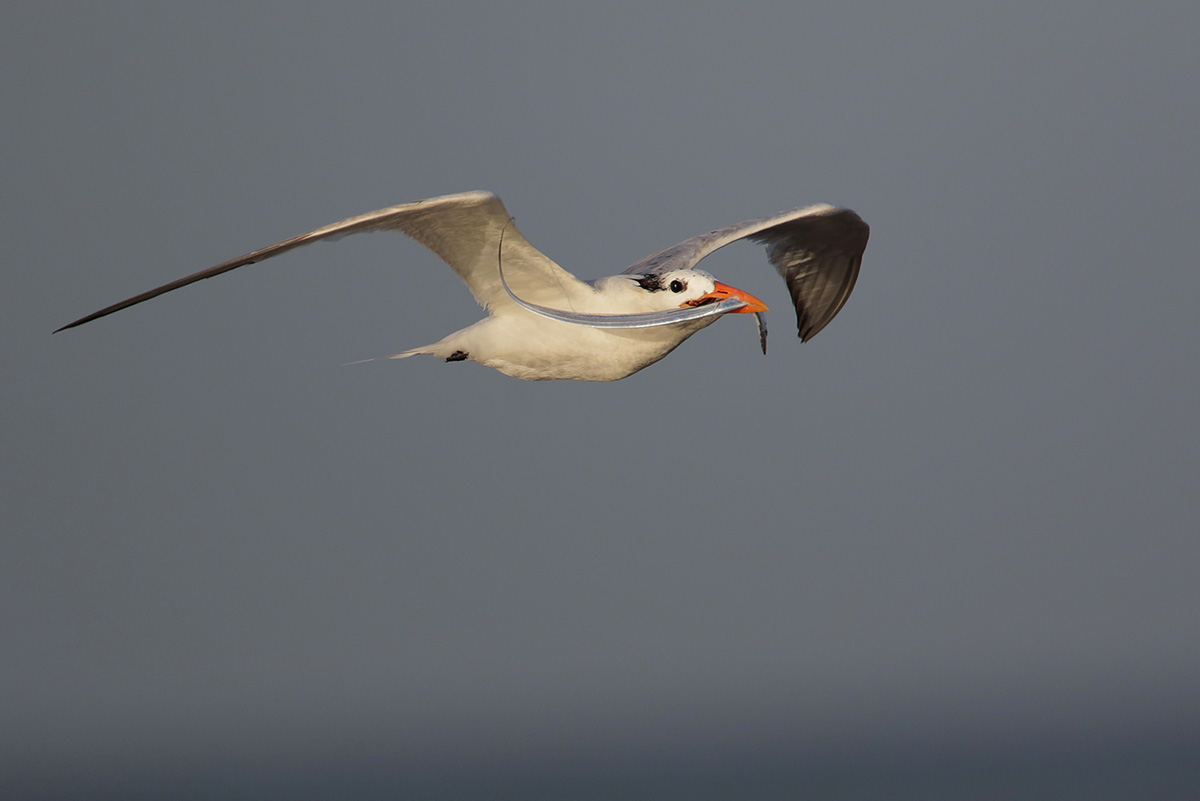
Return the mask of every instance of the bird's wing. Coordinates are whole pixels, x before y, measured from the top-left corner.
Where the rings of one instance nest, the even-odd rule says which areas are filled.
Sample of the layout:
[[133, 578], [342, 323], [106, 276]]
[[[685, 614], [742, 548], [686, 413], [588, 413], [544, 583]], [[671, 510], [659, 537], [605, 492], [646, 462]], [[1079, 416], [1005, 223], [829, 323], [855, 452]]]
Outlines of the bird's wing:
[[856, 282], [869, 234], [869, 227], [855, 212], [822, 203], [728, 226], [684, 241], [633, 264], [624, 272], [630, 274], [649, 274], [694, 267], [699, 261], [724, 246], [743, 239], [749, 239], [766, 245], [768, 258], [788, 285], [797, 314], [798, 333], [803, 342], [809, 340], [828, 324], [845, 304]]
[[[502, 258], [508, 283], [521, 297], [546, 303], [568, 304], [573, 295], [594, 291], [534, 248], [518, 233], [500, 199], [490, 192], [476, 191], [444, 196], [386, 208], [334, 223], [185, 277], [114, 304], [64, 326], [59, 331], [78, 326], [196, 282], [248, 265], [317, 241], [337, 239], [350, 234], [372, 231], [399, 231], [420, 242], [448, 263], [468, 286], [478, 302], [490, 310], [515, 305], [505, 291], [499, 278], [498, 259]], [[503, 253], [498, 248], [503, 230]]]

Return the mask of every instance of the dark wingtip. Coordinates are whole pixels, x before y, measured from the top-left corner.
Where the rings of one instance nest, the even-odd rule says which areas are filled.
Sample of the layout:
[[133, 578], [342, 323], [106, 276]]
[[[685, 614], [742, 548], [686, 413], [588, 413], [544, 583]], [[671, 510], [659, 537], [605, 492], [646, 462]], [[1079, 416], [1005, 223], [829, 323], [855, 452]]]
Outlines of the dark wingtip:
[[82, 325], [86, 323], [108, 314], [116, 310], [110, 308], [88, 315], [61, 327], [52, 332], [53, 334]]

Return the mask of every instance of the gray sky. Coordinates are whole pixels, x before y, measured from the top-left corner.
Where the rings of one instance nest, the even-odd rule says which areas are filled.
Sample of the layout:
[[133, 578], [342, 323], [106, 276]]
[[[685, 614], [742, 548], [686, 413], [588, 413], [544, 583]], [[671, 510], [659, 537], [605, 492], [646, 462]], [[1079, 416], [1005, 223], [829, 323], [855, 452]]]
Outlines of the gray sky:
[[[0, 789], [5, 798], [456, 797], [937, 798], [1174, 791], [1200, 778], [1189, 757], [1200, 747], [1200, 428], [1196, 421], [1198, 23], [1194, 4], [824, 4], [371, 4], [26, 4], [0, 28], [5, 238], [0, 593]], [[476, 365], [421, 360], [341, 366], [432, 341], [479, 317], [468, 291], [430, 252], [399, 236], [355, 237], [240, 270], [52, 338], [49, 331], [113, 301], [319, 225], [383, 206], [473, 188], [498, 192], [532, 244], [584, 279], [613, 274], [648, 253], [714, 227], [816, 201], [851, 206], [873, 226], [860, 281], [844, 312], [809, 345], [796, 341], [785, 288], [755, 245], [731, 247], [702, 266], [773, 304], [770, 355], [761, 357], [752, 320], [724, 319], [648, 370], [615, 384], [522, 383]]]

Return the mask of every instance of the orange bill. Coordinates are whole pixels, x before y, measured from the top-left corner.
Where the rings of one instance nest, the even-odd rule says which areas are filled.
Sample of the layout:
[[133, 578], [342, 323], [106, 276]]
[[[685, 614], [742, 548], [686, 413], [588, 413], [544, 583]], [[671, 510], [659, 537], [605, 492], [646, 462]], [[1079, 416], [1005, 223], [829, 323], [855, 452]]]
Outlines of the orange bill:
[[698, 306], [713, 302], [731, 298], [740, 300], [748, 304], [734, 313], [752, 313], [765, 311], [769, 309], [764, 302], [746, 292], [720, 282], [715, 282], [714, 290], [699, 299], [685, 302], [682, 306]]

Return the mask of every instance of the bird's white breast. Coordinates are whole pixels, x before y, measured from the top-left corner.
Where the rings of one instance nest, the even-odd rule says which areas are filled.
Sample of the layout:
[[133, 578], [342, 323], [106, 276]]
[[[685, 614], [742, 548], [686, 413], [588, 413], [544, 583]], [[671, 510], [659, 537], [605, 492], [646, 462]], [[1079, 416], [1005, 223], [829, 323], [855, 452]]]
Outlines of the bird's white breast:
[[715, 321], [713, 317], [673, 326], [631, 330], [594, 329], [546, 319], [530, 314], [515, 314], [489, 317], [449, 338], [456, 341], [446, 344], [466, 352], [468, 358], [514, 377], [529, 380], [567, 379], [601, 381], [612, 381], [626, 377], [660, 360], [690, 336]]

